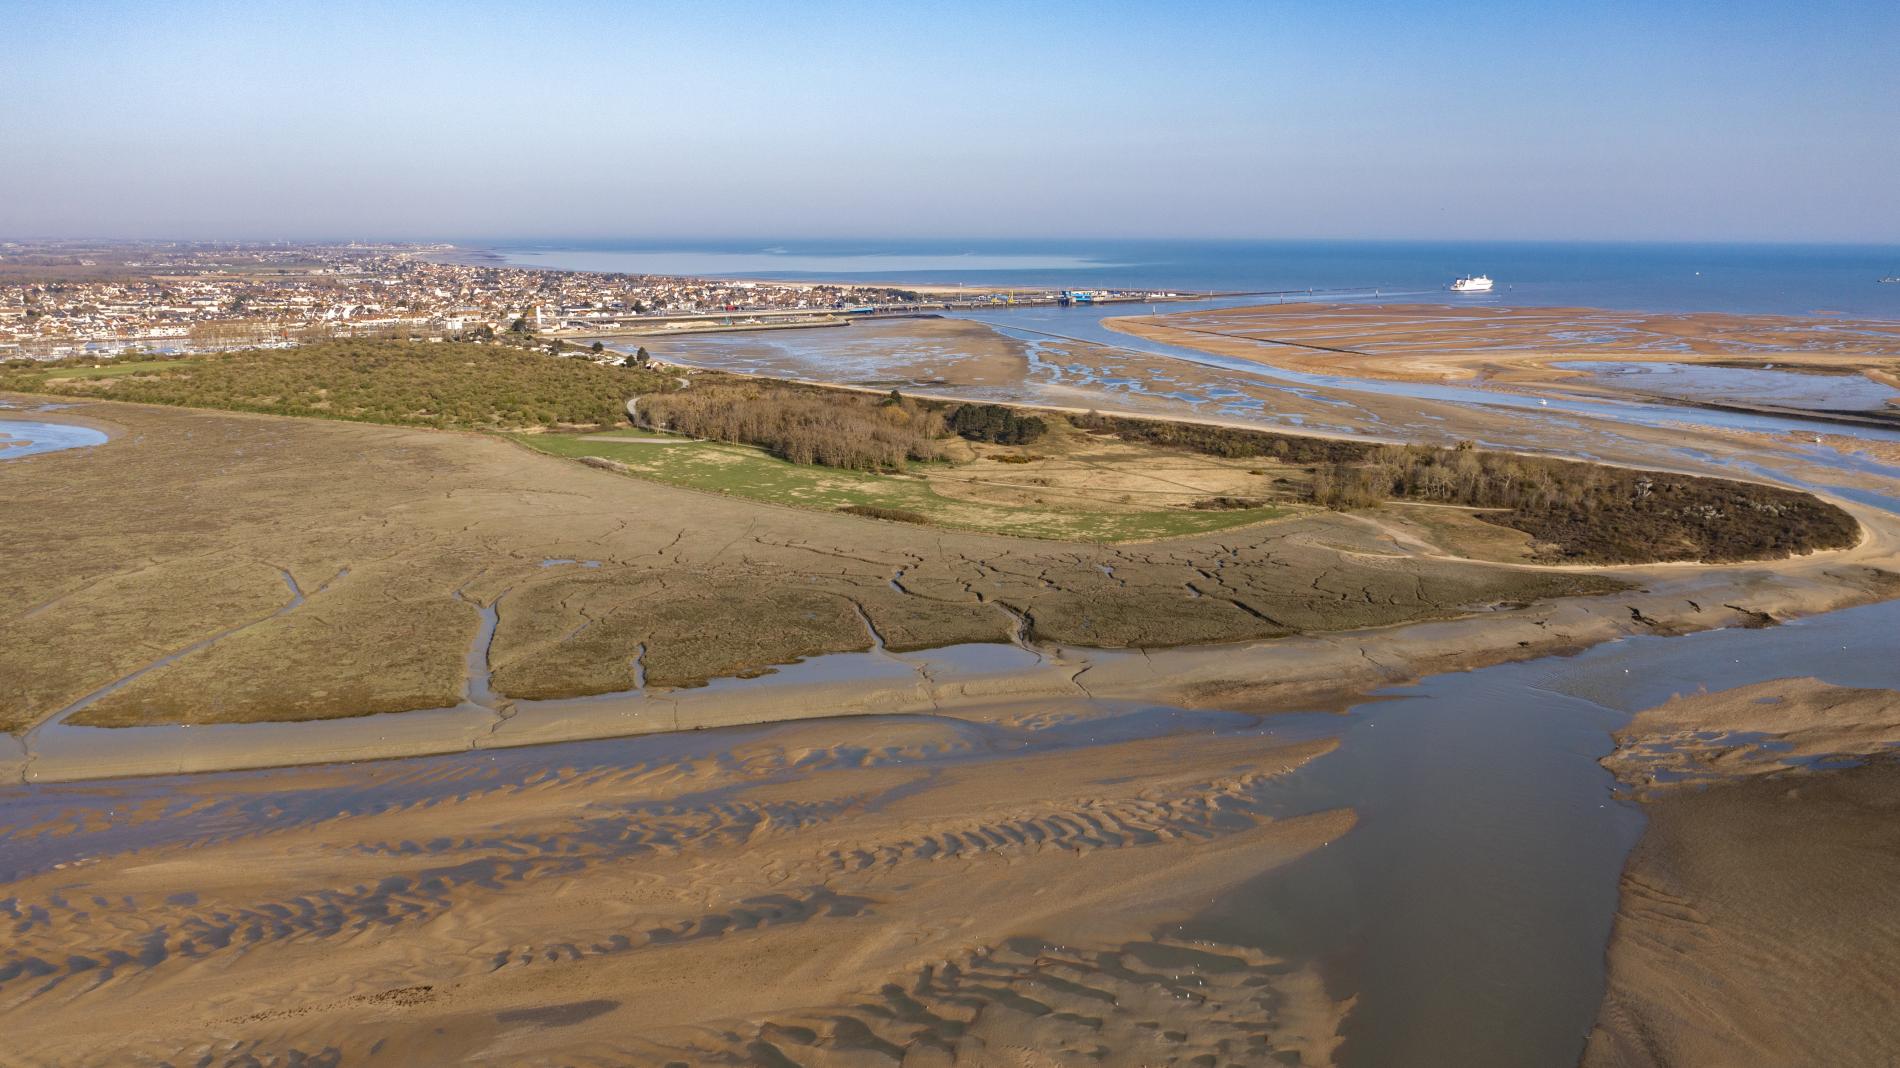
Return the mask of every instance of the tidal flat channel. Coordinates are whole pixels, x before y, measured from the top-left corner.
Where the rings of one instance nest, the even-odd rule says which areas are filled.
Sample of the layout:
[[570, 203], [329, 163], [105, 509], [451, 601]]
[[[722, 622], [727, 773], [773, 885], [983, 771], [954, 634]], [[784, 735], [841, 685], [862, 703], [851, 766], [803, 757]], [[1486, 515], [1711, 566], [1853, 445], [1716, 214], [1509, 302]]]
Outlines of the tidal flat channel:
[[[1264, 360], [1251, 360], [1175, 345], [1109, 329], [1103, 320], [1148, 313], [1146, 304], [1064, 308], [1045, 306], [949, 313], [949, 318], [986, 325], [1024, 346], [1025, 362], [1015, 380], [976, 384], [944, 379], [961, 360], [952, 352], [935, 358], [931, 377], [906, 376], [893, 369], [907, 364], [912, 343], [893, 333], [864, 339], [845, 329], [787, 330], [734, 343], [729, 336], [648, 340], [654, 356], [704, 369], [919, 392], [970, 400], [1100, 408], [1135, 414], [1222, 419], [1285, 429], [1430, 440], [1446, 432], [1433, 418], [1391, 420], [1375, 411], [1380, 401], [1450, 405], [1507, 415], [1515, 422], [1510, 445], [1533, 443], [1540, 431], [1573, 441], [1582, 419], [1592, 421], [1592, 437], [1611, 424], [1649, 428], [1786, 433], [1838, 428], [1790, 416], [1689, 407], [1643, 395], [1645, 380], [1622, 377], [1608, 384], [1630, 391], [1629, 397], [1579, 397], [1553, 391], [1544, 396], [1463, 384], [1403, 381], [1304, 372], [1271, 365], [1271, 345], [1263, 345]], [[1249, 304], [1249, 297], [1166, 305], [1169, 313], [1216, 310]], [[1876, 440], [1900, 440], [1900, 431], [1882, 427], [1855, 427], [1854, 436]], [[1844, 377], [1826, 388], [1839, 389], [1853, 380]], [[613, 347], [631, 352], [636, 345], [628, 341]]]
[[1559, 369], [1584, 372], [1590, 384], [1650, 393], [1695, 402], [1749, 404], [1843, 412], [1880, 411], [1900, 399], [1900, 391], [1856, 373], [1825, 374], [1777, 369], [1770, 365], [1760, 368], [1656, 362], [1562, 361], [1551, 365]]

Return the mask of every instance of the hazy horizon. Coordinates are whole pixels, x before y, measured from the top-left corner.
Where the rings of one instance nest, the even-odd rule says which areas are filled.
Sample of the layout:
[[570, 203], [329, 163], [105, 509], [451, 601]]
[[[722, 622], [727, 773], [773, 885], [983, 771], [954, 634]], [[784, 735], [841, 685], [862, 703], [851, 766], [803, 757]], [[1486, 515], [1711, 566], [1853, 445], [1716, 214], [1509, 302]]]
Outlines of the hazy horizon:
[[0, 19], [14, 52], [0, 80], [0, 132], [23, 151], [0, 174], [0, 234], [21, 238], [444, 240], [464, 244], [626, 237], [622, 240], [1001, 240], [1475, 240], [1841, 244], [1900, 244], [1900, 119], [1891, 103], [1900, 87], [1900, 7], [1859, 3], [1615, 6], [1437, 4], [1426, 17], [1396, 5], [1201, 4], [1164, 10], [1125, 4], [1032, 12], [980, 3], [922, 12], [856, 4], [625, 7], [590, 3], [550, 12], [518, 5], [413, 3], [263, 9], [191, 0], [159, 10], [121, 2], [13, 4]]
[[1525, 246], [1631, 247], [1786, 248], [1889, 250], [1900, 247], [1900, 237], [1882, 240], [1527, 237], [1472, 238], [1458, 237], [1311, 236], [1307, 237], [1236, 235], [1170, 236], [1112, 234], [997, 235], [989, 236], [872, 233], [746, 234], [712, 235], [690, 233], [625, 235], [571, 234], [472, 236], [414, 234], [320, 233], [296, 236], [256, 234], [149, 234], [0, 232], [0, 242], [31, 243], [312, 245], [447, 245], [463, 251], [558, 249], [638, 250], [644, 252], [695, 252], [715, 250], [804, 253], [809, 249], [776, 249], [780, 244], [861, 245], [863, 255], [922, 253], [927, 245], [933, 254], [955, 255], [960, 245], [972, 253], [1002, 245], [1026, 246], [1053, 254], [1070, 245], [1078, 252], [1100, 245], [1302, 245], [1455, 247], [1461, 245], [1492, 247]]

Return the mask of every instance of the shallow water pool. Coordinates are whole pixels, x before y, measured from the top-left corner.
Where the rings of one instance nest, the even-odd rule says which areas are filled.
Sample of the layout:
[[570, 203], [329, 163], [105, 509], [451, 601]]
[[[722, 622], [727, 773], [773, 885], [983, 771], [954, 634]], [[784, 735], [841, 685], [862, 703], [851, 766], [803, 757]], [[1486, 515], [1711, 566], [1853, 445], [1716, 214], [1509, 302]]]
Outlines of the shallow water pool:
[[108, 434], [92, 428], [70, 424], [3, 418], [0, 422], [0, 461], [10, 460], [47, 453], [102, 444], [108, 440]]
[[1585, 372], [1591, 384], [1613, 388], [1639, 390], [1692, 401], [1767, 405], [1828, 411], [1878, 411], [1900, 397], [1900, 391], [1857, 374], [1816, 374], [1768, 368], [1753, 368], [1660, 362], [1566, 361], [1553, 365], [1561, 369]]

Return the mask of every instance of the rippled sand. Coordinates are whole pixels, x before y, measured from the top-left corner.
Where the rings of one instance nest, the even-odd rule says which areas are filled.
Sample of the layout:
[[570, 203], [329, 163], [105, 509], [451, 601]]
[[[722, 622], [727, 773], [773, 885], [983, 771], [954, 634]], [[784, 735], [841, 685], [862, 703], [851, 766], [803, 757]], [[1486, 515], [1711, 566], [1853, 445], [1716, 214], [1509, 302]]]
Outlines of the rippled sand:
[[0, 837], [10, 866], [0, 900], [10, 938], [0, 954], [0, 1014], [10, 1063], [379, 1064], [947, 1063], [1154, 1064], [1211, 1056], [1224, 1063], [1328, 1063], [1345, 1006], [1329, 1000], [1317, 975], [1240, 946], [1181, 941], [1168, 930], [1243, 880], [1324, 845], [1353, 826], [1349, 810], [1272, 821], [1259, 808], [1275, 777], [1330, 749], [1330, 740], [1282, 744], [1241, 717], [1138, 731], [1090, 728], [1100, 711], [1074, 707], [983, 726], [931, 719], [857, 721], [846, 742], [834, 724], [805, 724], [637, 743], [46, 791], [13, 799]]

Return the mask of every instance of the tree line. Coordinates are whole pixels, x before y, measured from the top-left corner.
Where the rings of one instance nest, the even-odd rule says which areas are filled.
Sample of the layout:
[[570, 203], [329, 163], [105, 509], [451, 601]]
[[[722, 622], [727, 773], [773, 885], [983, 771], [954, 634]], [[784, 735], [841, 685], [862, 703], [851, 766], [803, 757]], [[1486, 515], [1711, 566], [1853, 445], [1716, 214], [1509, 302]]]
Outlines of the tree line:
[[819, 390], [779, 383], [720, 381], [701, 376], [692, 388], [639, 398], [635, 406], [637, 424], [701, 438], [755, 445], [792, 462], [868, 471], [901, 471], [907, 462], [937, 459], [942, 453], [940, 439], [946, 435], [943, 414], [933, 406], [901, 398], [893, 400], [829, 390]]
[[1482, 450], [1469, 441], [1452, 448], [1372, 443], [1287, 435], [1265, 431], [1087, 414], [1072, 421], [1093, 432], [1231, 458], [1262, 457], [1312, 469], [1307, 494], [1313, 502], [1335, 510], [1365, 509], [1393, 499], [1443, 503], [1478, 509], [1481, 520], [1528, 533], [1550, 557], [1589, 563], [1630, 563], [1670, 560], [1717, 562], [1772, 558], [1856, 544], [1860, 525], [1843, 510], [1806, 492], [1754, 483], [1630, 469], [1584, 462]]

